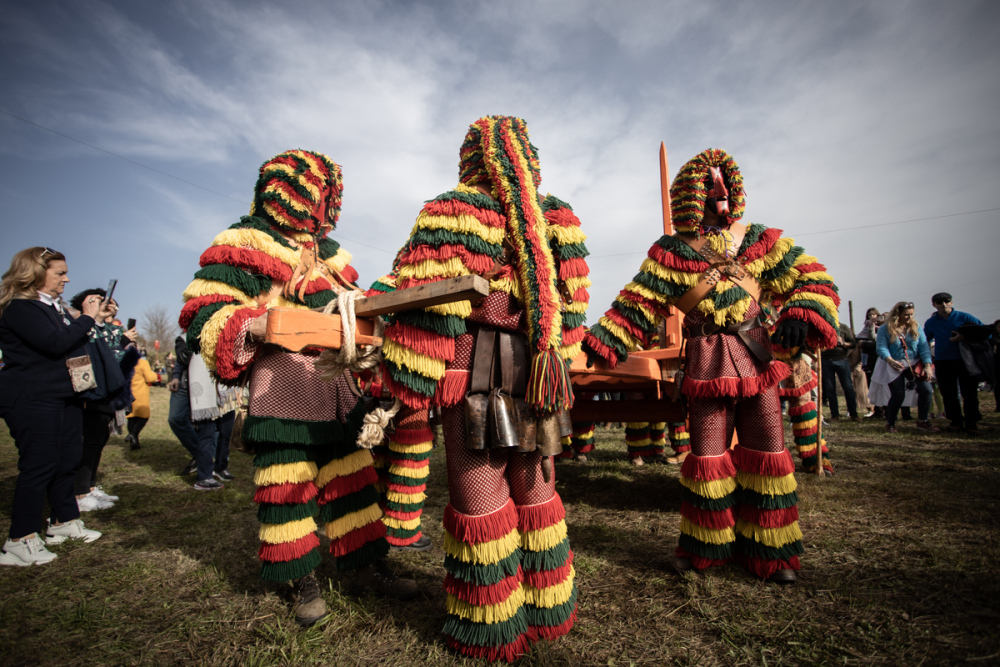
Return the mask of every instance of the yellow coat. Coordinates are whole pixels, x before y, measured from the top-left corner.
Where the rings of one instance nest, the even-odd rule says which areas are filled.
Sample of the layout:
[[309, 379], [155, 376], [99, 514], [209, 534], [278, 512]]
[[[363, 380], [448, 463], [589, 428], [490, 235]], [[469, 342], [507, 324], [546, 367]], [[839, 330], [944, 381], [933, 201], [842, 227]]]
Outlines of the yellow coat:
[[127, 417], [149, 418], [151, 413], [150, 408], [150, 397], [149, 386], [160, 379], [159, 374], [153, 372], [146, 358], [141, 358], [136, 366], [131, 388], [134, 398], [131, 412]]

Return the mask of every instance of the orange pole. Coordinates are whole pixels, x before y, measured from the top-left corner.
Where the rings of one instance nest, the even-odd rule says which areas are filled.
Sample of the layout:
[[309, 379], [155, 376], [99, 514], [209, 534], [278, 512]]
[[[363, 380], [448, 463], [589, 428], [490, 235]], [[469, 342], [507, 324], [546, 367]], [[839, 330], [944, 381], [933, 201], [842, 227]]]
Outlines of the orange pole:
[[670, 193], [669, 170], [667, 154], [664, 142], [661, 142], [660, 153], [661, 196], [663, 216], [663, 231], [665, 235], [669, 235], [673, 233], [670, 200]]

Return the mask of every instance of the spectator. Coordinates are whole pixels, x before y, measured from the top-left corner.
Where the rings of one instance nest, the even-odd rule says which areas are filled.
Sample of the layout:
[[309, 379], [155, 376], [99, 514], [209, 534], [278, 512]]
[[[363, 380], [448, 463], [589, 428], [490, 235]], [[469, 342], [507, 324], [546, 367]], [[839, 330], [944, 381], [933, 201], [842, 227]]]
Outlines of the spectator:
[[990, 340], [993, 347], [994, 357], [994, 372], [995, 380], [993, 388], [995, 399], [995, 412], [1000, 412], [1000, 320], [996, 320], [993, 324], [994, 331]]
[[0, 349], [4, 349], [5, 365], [0, 374], [0, 416], [5, 420], [18, 451], [18, 475], [15, 486], [9, 538], [0, 552], [0, 564], [24, 566], [49, 563], [58, 556], [48, 551], [37, 532], [46, 498], [52, 511], [45, 541], [53, 545], [69, 538], [92, 542], [102, 534], [84, 527], [73, 492], [75, 473], [82, 452], [82, 414], [74, 384], [66, 360], [85, 357], [84, 344], [97, 319], [105, 319], [112, 311], [94, 296], [81, 303], [82, 315], [74, 321], [69, 316], [60, 298], [69, 279], [65, 255], [44, 246], [18, 251], [0, 282]]
[[[947, 428], [950, 433], [964, 430], [971, 435], [978, 435], [978, 423], [981, 418], [978, 400], [978, 384], [969, 373], [960, 355], [959, 344], [965, 338], [957, 331], [962, 325], [970, 324], [982, 326], [981, 322], [971, 315], [954, 309], [951, 294], [943, 292], [932, 296], [932, 303], [937, 312], [925, 321], [924, 329], [928, 341], [935, 340], [938, 384], [944, 399], [945, 413], [950, 423]], [[961, 391], [961, 403], [958, 399]]]
[[[847, 358], [850, 351], [858, 346], [854, 334], [846, 324], [840, 324], [837, 345], [822, 355], [823, 387], [823, 394], [829, 405], [831, 414], [831, 421], [839, 421], [839, 402], [836, 391], [836, 379], [839, 378], [841, 386], [844, 392], [848, 413], [852, 421], [859, 422], [860, 418], [857, 411], [855, 391], [851, 376], [851, 368]], [[865, 394], [867, 400], [867, 388]]]
[[192, 355], [183, 336], [178, 336], [175, 342], [176, 361], [172, 370], [172, 378], [167, 387], [171, 392], [168, 423], [173, 433], [192, 457], [189, 463], [181, 472], [184, 477], [197, 471], [197, 465], [198, 437], [191, 420], [191, 409], [189, 399], [189, 384], [188, 369]]
[[[228, 462], [228, 444], [235, 416], [236, 403], [229, 398], [238, 395], [234, 390], [224, 390], [222, 394], [210, 374], [201, 355], [196, 354], [191, 357], [188, 367], [188, 377], [191, 421], [197, 434], [197, 445], [194, 454], [198, 480], [193, 484], [196, 490], [204, 491], [221, 490], [224, 486], [220, 480], [229, 481], [234, 478], [226, 469]], [[228, 402], [232, 404], [225, 416], [220, 408]]]
[[134, 398], [131, 412], [127, 417], [127, 425], [128, 433], [125, 438], [133, 451], [140, 449], [139, 435], [147, 423], [151, 415], [150, 396], [149, 386], [161, 382], [162, 378], [159, 373], [153, 372], [144, 352], [136, 367], [132, 380], [132, 393]]
[[916, 425], [917, 429], [928, 432], [940, 431], [928, 421], [931, 398], [933, 391], [927, 379], [933, 376], [934, 370], [926, 337], [923, 331], [913, 318], [913, 304], [909, 302], [898, 302], [891, 311], [884, 326], [880, 327], [877, 336], [877, 352], [879, 359], [873, 377], [873, 385], [888, 388], [889, 394], [886, 411], [886, 432], [896, 433], [895, 423], [898, 412], [904, 401], [908, 389], [914, 389], [917, 394], [918, 418]]

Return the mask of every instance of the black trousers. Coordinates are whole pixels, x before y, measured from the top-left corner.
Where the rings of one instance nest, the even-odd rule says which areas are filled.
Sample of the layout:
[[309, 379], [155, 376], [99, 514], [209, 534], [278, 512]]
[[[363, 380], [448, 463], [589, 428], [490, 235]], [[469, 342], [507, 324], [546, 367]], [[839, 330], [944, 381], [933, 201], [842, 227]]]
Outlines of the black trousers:
[[[953, 426], [969, 428], [974, 427], [981, 419], [978, 397], [978, 384], [969, 374], [963, 361], [959, 360], [937, 360], [935, 366], [938, 379], [938, 385], [943, 397], [946, 415]], [[961, 402], [959, 398], [959, 389], [961, 393]], [[963, 417], [963, 403], [964, 405], [964, 420]]]
[[75, 479], [75, 488], [77, 496], [86, 495], [96, 484], [97, 471], [103, 450], [110, 437], [110, 423], [114, 417], [114, 413], [107, 413], [90, 410], [84, 410], [83, 415], [82, 444], [82, 455]]
[[76, 469], [80, 461], [82, 449], [82, 410], [75, 398], [57, 399], [32, 399], [23, 393], [12, 407], [0, 408], [0, 414], [5, 420], [19, 453], [18, 464], [19, 473], [15, 487], [9, 539], [18, 539], [39, 531], [44, 503], [48, 498], [52, 523], [70, 521], [80, 517], [73, 490]]
[[133, 417], [127, 417], [127, 430], [129, 434], [134, 436], [137, 441], [139, 435], [148, 422], [149, 418]]
[[[896, 416], [905, 398], [906, 388], [906, 374], [901, 374], [888, 385], [890, 390], [890, 398], [886, 410], [886, 421], [888, 426], [895, 426]], [[933, 394], [933, 389], [930, 383], [922, 380], [915, 380], [918, 403], [918, 420], [927, 422], [929, 415], [929, 409]]]

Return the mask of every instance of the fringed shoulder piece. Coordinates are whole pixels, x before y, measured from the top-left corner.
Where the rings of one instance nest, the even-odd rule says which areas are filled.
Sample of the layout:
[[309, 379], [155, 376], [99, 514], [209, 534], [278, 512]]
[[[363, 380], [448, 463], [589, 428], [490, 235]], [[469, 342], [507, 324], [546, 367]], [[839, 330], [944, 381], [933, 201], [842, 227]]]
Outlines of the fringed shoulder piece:
[[589, 252], [585, 244], [586, 236], [581, 229], [581, 223], [570, 205], [549, 194], [543, 202], [543, 211], [549, 227], [549, 241], [556, 267], [559, 284], [563, 287], [562, 292], [564, 311], [562, 317], [562, 344], [559, 350], [560, 356], [567, 361], [579, 354], [586, 331], [584, 326], [590, 296], [587, 290], [592, 284], [589, 278], [589, 268], [585, 259]]

